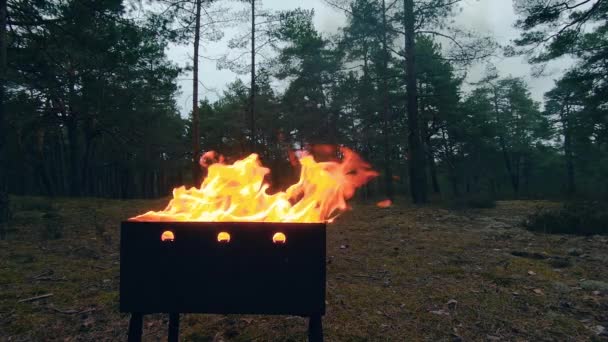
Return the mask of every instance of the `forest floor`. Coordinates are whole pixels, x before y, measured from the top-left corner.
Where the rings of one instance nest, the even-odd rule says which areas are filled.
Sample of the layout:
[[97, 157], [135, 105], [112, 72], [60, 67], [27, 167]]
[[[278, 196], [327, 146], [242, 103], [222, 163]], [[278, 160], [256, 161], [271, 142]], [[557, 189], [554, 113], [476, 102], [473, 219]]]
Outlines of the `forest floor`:
[[[551, 341], [589, 340], [608, 341], [608, 237], [582, 237], [531, 233], [520, 227], [524, 217], [540, 206], [556, 205], [548, 202], [500, 201], [495, 209], [449, 210], [437, 206], [417, 207], [400, 204], [384, 210], [370, 205], [358, 205], [328, 227], [327, 264], [327, 311], [324, 321], [326, 341]], [[0, 341], [125, 341], [129, 315], [118, 313], [119, 255], [119, 221], [144, 211], [162, 208], [166, 200], [147, 201], [141, 200], [126, 201], [93, 199], [14, 198], [13, 219], [5, 241], [0, 241]], [[301, 341], [306, 339], [306, 319], [283, 316], [183, 315], [181, 326], [183, 341]], [[150, 315], [144, 320], [144, 339], [149, 342], [166, 340], [166, 315]], [[50, 294], [44, 298], [31, 298]]]

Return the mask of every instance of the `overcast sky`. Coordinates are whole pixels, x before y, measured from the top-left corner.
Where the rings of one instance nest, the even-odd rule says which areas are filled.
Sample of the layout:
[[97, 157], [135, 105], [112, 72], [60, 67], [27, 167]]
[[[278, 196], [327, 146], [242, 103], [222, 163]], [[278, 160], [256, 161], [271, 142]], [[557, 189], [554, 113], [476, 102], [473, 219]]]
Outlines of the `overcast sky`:
[[[456, 25], [485, 34], [493, 36], [499, 44], [505, 45], [518, 36], [517, 30], [513, 28], [516, 17], [513, 7], [512, 0], [462, 0], [463, 9], [455, 19]], [[239, 76], [229, 70], [218, 70], [215, 62], [204, 57], [217, 57], [228, 49], [226, 41], [236, 30], [227, 30], [225, 39], [219, 42], [202, 44], [199, 75], [202, 85], [199, 89], [199, 99], [207, 98], [212, 101], [216, 100], [228, 84], [232, 82]], [[568, 65], [568, 61], [561, 61], [552, 64], [549, 70], [549, 76], [539, 78], [531, 77], [531, 68], [522, 57], [514, 58], [495, 58], [491, 60], [502, 76], [508, 76], [523, 77], [528, 83], [535, 100], [542, 101], [543, 94], [552, 88], [554, 81]], [[346, 24], [346, 18], [341, 12], [330, 7], [321, 0], [263, 0], [262, 8], [270, 10], [303, 8], [315, 10], [314, 24], [319, 32], [327, 34], [334, 33]], [[182, 91], [177, 100], [181, 111], [185, 117], [191, 108], [192, 94], [192, 74], [185, 73], [181, 77], [179, 83]], [[191, 64], [191, 46], [170, 46], [168, 53], [169, 58], [180, 65]], [[467, 82], [475, 82], [484, 75], [485, 65], [480, 65], [473, 66], [468, 73]], [[240, 76], [246, 81], [249, 75]]]

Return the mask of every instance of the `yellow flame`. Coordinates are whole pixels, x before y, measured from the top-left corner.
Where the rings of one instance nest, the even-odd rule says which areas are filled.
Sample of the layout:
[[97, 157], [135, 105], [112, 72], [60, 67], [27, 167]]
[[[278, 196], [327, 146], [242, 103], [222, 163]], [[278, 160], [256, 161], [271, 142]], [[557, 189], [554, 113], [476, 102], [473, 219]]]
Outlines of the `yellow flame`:
[[230, 238], [231, 238], [230, 234], [226, 232], [220, 232], [217, 237], [217, 241], [222, 243], [226, 243], [230, 242]]
[[272, 239], [274, 244], [285, 244], [286, 242], [286, 236], [285, 234], [281, 232], [278, 232], [274, 234]]
[[330, 222], [348, 208], [346, 201], [354, 195], [355, 190], [377, 175], [358, 155], [348, 148], [340, 148], [343, 157], [341, 162], [316, 162], [312, 156], [306, 155], [300, 159], [301, 172], [299, 181], [291, 186], [285, 191], [270, 195], [266, 192], [269, 186], [264, 183], [264, 177], [271, 171], [262, 166], [257, 155], [253, 154], [230, 165], [218, 163], [209, 166], [207, 175], [200, 187], [187, 189], [183, 186], [173, 190], [173, 198], [164, 211], [151, 211], [130, 219], [136, 221], [175, 221], [240, 222], [246, 221], [265, 222]]
[[174, 241], [174, 233], [171, 231], [164, 231], [161, 236], [161, 241]]

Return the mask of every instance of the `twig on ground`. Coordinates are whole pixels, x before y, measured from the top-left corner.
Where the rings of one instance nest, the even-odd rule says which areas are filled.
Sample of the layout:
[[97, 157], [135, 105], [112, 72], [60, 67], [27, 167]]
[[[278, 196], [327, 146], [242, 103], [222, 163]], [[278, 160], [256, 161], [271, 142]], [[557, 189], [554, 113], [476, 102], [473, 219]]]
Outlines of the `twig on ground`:
[[381, 310], [378, 311], [382, 313], [381, 314], [390, 319], [390, 320], [394, 320], [394, 317], [391, 316], [387, 313]]
[[351, 276], [361, 278], [367, 278], [371, 279], [378, 280], [381, 278], [374, 276], [370, 275], [358, 274], [354, 274]]
[[50, 270], [46, 270], [34, 276], [32, 276], [32, 279], [39, 279], [39, 278], [52, 275], [54, 272], [53, 270], [49, 269]]
[[58, 278], [54, 277], [40, 277], [33, 280], [42, 281], [67, 281], [67, 278], [65, 277]]
[[112, 267], [107, 267], [95, 265], [92, 265], [92, 267], [98, 269], [103, 270], [107, 270], [111, 268]]
[[65, 310], [59, 309], [53, 306], [49, 306], [50, 309], [56, 312], [64, 314], [75, 314], [79, 312], [78, 310], [72, 309]]
[[50, 293], [46, 294], [33, 297], [22, 299], [17, 302], [19, 303], [30, 302], [35, 301], [53, 296], [53, 293]]
[[49, 306], [50, 309], [59, 313], [66, 314], [79, 314], [88, 313], [96, 310], [96, 308], [90, 308], [82, 310], [77, 310], [73, 309], [63, 310], [55, 307], [51, 305], [52, 306]]
[[96, 311], [98, 309], [94, 308], [90, 308], [88, 309], [83, 310], [79, 312], [78, 313], [78, 314], [82, 314]]

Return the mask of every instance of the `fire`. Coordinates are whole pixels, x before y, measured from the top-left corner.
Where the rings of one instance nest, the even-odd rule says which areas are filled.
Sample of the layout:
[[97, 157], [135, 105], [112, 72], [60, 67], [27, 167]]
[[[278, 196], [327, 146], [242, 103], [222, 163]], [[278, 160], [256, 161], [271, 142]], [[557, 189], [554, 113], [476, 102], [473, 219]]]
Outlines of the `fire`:
[[161, 241], [165, 242], [166, 241], [170, 241], [170, 242], [174, 241], [174, 233], [171, 231], [164, 231], [161, 236]]
[[230, 242], [230, 238], [231, 238], [229, 233], [225, 232], [220, 232], [217, 237], [217, 241], [222, 243], [226, 243]]
[[274, 244], [285, 244], [286, 242], [286, 238], [285, 234], [281, 232], [278, 232], [274, 234], [272, 238]]
[[392, 206], [392, 201], [389, 199], [385, 199], [387, 200], [378, 201], [376, 205], [380, 208], [388, 208]]
[[208, 166], [208, 174], [198, 189], [194, 187], [187, 189], [183, 186], [173, 190], [173, 198], [165, 209], [157, 212], [151, 211], [130, 219], [136, 221], [189, 221], [222, 222], [299, 222], [303, 223], [324, 222], [331, 222], [341, 213], [348, 209], [346, 201], [354, 195], [356, 189], [378, 175], [369, 165], [350, 149], [342, 147], [340, 151], [343, 156], [342, 161], [316, 162], [311, 155], [305, 154], [299, 160], [301, 167], [300, 180], [285, 191], [272, 194], [267, 193], [269, 185], [264, 182], [264, 177], [271, 171], [267, 168], [263, 167], [257, 155], [253, 154], [230, 165], [220, 162]]

